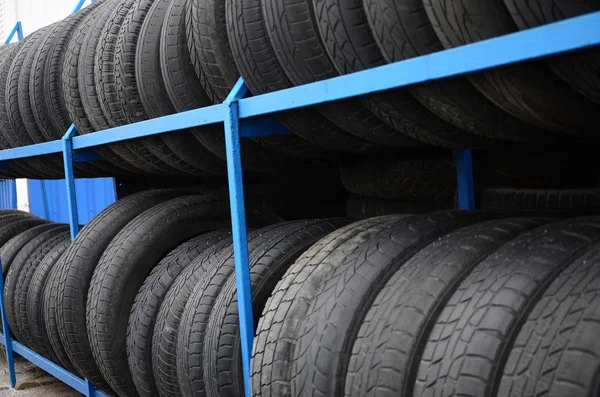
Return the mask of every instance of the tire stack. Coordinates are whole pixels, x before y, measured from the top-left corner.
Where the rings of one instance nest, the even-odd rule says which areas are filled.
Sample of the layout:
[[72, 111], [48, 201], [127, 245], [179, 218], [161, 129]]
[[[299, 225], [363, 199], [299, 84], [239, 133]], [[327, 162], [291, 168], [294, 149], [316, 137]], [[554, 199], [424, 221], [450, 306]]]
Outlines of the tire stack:
[[[389, 215], [352, 222], [344, 218], [284, 221], [250, 200], [248, 208], [250, 276], [256, 333], [252, 364], [252, 395], [273, 397], [438, 395], [444, 393], [478, 396], [510, 396], [535, 393], [576, 396], [597, 396], [600, 347], [596, 344], [600, 314], [600, 217], [591, 216], [558, 220], [548, 217], [511, 217], [495, 212], [445, 211], [413, 215]], [[5, 301], [11, 332], [17, 340], [111, 394], [122, 396], [244, 396], [236, 282], [227, 202], [222, 191], [164, 189], [147, 191], [126, 197], [99, 213], [71, 243], [67, 226], [51, 223], [17, 211], [0, 212], [0, 252], [5, 274]]]
[[[477, 1], [437, 0], [349, 0], [189, 0], [102, 0], [60, 21], [30, 34], [23, 42], [7, 45], [0, 52], [0, 121], [0, 150], [61, 138], [72, 121], [81, 135], [222, 102], [238, 78], [243, 77], [251, 93], [256, 95], [367, 69], [600, 9], [596, 2], [552, 1], [552, 5], [530, 9], [508, 0], [482, 10]], [[400, 178], [412, 179], [415, 170], [447, 168], [447, 159], [439, 148], [492, 148], [508, 144], [545, 144], [596, 139], [598, 98], [597, 49], [474, 74], [281, 113], [274, 116], [294, 135], [243, 139], [243, 165], [249, 172], [268, 174], [314, 169], [340, 164], [344, 181], [352, 192], [374, 199], [398, 200], [410, 203], [422, 199], [416, 191], [398, 198], [385, 192], [354, 187], [352, 182], [365, 175], [353, 167], [354, 163], [377, 169], [382, 161], [393, 163]], [[105, 160], [76, 165], [77, 176], [126, 175], [173, 175], [209, 179], [225, 175], [225, 146], [221, 124], [115, 143], [95, 149]], [[34, 158], [11, 161], [6, 176], [56, 178], [62, 175], [61, 157], [55, 154], [44, 159]], [[442, 202], [453, 202], [447, 193]]]

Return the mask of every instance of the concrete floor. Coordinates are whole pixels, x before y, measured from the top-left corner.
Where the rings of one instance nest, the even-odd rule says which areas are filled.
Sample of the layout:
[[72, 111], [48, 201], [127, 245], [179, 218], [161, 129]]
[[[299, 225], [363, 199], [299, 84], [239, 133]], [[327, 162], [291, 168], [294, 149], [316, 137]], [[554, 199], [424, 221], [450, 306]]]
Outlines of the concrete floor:
[[17, 378], [17, 384], [15, 389], [11, 389], [8, 373], [5, 356], [2, 349], [0, 353], [0, 397], [18, 396], [19, 397], [72, 397], [81, 396], [81, 394], [75, 391], [55, 378], [49, 375], [45, 372], [22, 358], [18, 358], [15, 362], [15, 366]]

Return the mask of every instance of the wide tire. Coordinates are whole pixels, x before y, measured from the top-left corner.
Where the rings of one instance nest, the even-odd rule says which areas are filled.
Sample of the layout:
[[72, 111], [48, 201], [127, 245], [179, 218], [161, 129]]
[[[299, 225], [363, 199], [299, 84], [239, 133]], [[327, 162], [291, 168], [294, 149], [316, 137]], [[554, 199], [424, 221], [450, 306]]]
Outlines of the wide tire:
[[[230, 225], [230, 208], [228, 202], [219, 198], [202, 195], [197, 195], [174, 199], [156, 206], [139, 215], [117, 234], [107, 247], [99, 261], [91, 281], [86, 308], [87, 330], [94, 359], [107, 382], [120, 396], [135, 396], [137, 392], [128, 365], [126, 349], [127, 320], [137, 293], [143, 282], [152, 269], [166, 253], [182, 242], [204, 232], [223, 228]], [[248, 212], [251, 224], [269, 224], [278, 217], [255, 209]]]
[[[223, 395], [244, 396], [238, 312], [237, 308], [236, 279], [233, 271], [234, 263], [232, 250], [226, 250], [221, 258], [221, 264], [210, 273], [205, 274], [187, 302], [178, 336], [177, 351], [177, 369], [180, 387], [184, 396]], [[301, 221], [281, 224], [256, 231], [249, 237], [250, 272], [254, 318], [258, 319], [266, 301], [280, 278], [295, 259], [319, 239], [347, 223], [344, 219]]]
[[[597, 136], [595, 116], [598, 108], [589, 100], [573, 90], [559, 78], [541, 61], [514, 65], [469, 75], [469, 79], [481, 93], [500, 108], [527, 123], [542, 129], [568, 134]], [[511, 33], [518, 30], [503, 2], [484, 3], [477, 0], [462, 0], [458, 2], [450, 0], [423, 0], [426, 11], [438, 38], [447, 49]]]
[[187, 241], [176, 248], [164, 257], [154, 268], [143, 283], [136, 297], [129, 317], [127, 339], [127, 351], [129, 366], [137, 391], [141, 397], [149, 397], [158, 395], [158, 391], [154, 377], [152, 359], [152, 337], [160, 305], [172, 284], [182, 271], [188, 267], [193, 260], [214, 245], [218, 244], [227, 238], [231, 238], [231, 231], [224, 230], [204, 234]]
[[351, 350], [361, 324], [376, 295], [394, 273], [408, 260], [423, 248], [446, 234], [462, 227], [493, 218], [493, 214], [466, 212], [440, 212], [429, 215], [419, 215], [407, 217], [388, 229], [382, 231], [363, 243], [329, 274], [323, 278], [315, 299], [307, 313], [300, 334], [294, 357], [294, 368], [292, 374], [292, 395], [301, 395], [301, 391], [311, 387], [312, 393], [330, 396], [343, 396], [345, 383]]
[[324, 237], [302, 255], [285, 273], [267, 301], [258, 323], [254, 345], [252, 365], [252, 395], [256, 397], [291, 397], [291, 375], [293, 367], [293, 358], [301, 328], [308, 310], [315, 298], [322, 279], [336, 267], [364, 241], [401, 220], [404, 216], [389, 216], [360, 221], [344, 227]]
[[[394, 396], [401, 395], [412, 396], [415, 375], [423, 353], [424, 341], [428, 338], [432, 327], [454, 290], [473, 268], [502, 245], [528, 230], [547, 223], [549, 219], [518, 218], [488, 221], [460, 229], [439, 239], [422, 250], [400, 268], [377, 295], [362, 324], [352, 350], [345, 387], [345, 395], [349, 397]], [[388, 373], [394, 376], [384, 376]]]
[[422, 357], [416, 375], [414, 395], [433, 395], [441, 393], [449, 387], [458, 395], [497, 396], [498, 388], [514, 342], [526, 319], [544, 293], [559, 274], [592, 246], [600, 241], [600, 217], [589, 217], [558, 222], [540, 227], [519, 236], [497, 250], [476, 266], [458, 286], [439, 315], [424, 346]]
[[86, 306], [91, 280], [99, 260], [112, 239], [134, 218], [148, 209], [163, 202], [190, 192], [185, 190], [151, 190], [125, 197], [103, 210], [83, 227], [69, 248], [56, 265], [50, 278], [53, 287], [47, 288], [46, 325], [51, 343], [55, 351], [63, 350], [79, 373], [90, 380], [99, 388], [107, 388], [108, 386], [94, 360], [86, 329]]

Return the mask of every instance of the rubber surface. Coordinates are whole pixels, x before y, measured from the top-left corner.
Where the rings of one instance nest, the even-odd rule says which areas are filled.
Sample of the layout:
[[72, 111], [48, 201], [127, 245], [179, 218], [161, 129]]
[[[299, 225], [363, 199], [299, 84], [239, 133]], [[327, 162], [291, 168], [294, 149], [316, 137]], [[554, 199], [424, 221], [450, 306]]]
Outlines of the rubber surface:
[[[146, 91], [144, 80], [139, 82], [137, 78], [145, 75], [137, 72], [141, 63], [158, 65], [158, 38], [155, 37], [155, 46], [149, 50], [142, 45], [149, 40], [148, 29], [142, 30], [144, 26], [157, 24], [156, 20], [146, 23], [147, 16], [153, 4], [162, 4], [151, 0], [136, 0], [128, 12], [120, 28], [116, 44], [114, 58], [114, 75], [118, 100], [128, 123], [143, 121], [149, 118], [145, 110], [140, 91]], [[154, 166], [172, 174], [195, 175], [194, 168], [178, 157], [166, 146], [161, 137], [145, 137], [139, 141], [151, 155], [138, 152]], [[153, 98], [157, 102], [168, 102], [167, 96]], [[155, 32], [160, 32], [160, 23], [151, 30]]]
[[[536, 27], [542, 24], [550, 23], [600, 10], [600, 3], [596, 1], [562, 0], [542, 1], [536, 0], [527, 2], [511, 0], [503, 0], [514, 21], [520, 29], [526, 29]], [[600, 51], [596, 49], [592, 48], [572, 54], [567, 54], [555, 57], [548, 61], [549, 66], [564, 80], [579, 92], [595, 102], [600, 104]]]
[[[128, 124], [127, 118], [118, 97], [115, 75], [115, 53], [120, 30], [129, 12], [135, 4], [136, 0], [122, 0], [111, 12], [100, 33], [95, 53], [94, 76], [98, 100], [106, 121], [112, 127]], [[171, 170], [163, 164], [144, 147], [143, 143], [137, 140], [111, 144], [111, 148], [117, 152], [123, 159], [146, 173], [153, 174], [168, 174]], [[168, 171], [163, 171], [163, 165]]]
[[[135, 396], [137, 392], [129, 371], [126, 350], [127, 319], [138, 291], [147, 275], [163, 256], [180, 243], [200, 233], [230, 226], [230, 210], [229, 203], [217, 197], [208, 197], [204, 195], [197, 195], [174, 199], [156, 206], [139, 215], [117, 234], [108, 246], [99, 261], [91, 281], [86, 309], [87, 327], [93, 354], [100, 370], [111, 387], [121, 396]], [[274, 219], [273, 215], [255, 210], [248, 211], [249, 223], [267, 224]]]
[[[312, 1], [279, 1], [265, 0], [262, 7], [268, 36], [277, 58], [287, 76], [293, 85], [305, 84], [337, 76], [338, 74], [328, 57], [324, 45], [319, 37], [318, 28]], [[349, 99], [321, 105], [317, 108], [325, 117], [345, 131], [355, 136], [362, 137], [381, 135], [388, 136], [397, 134], [389, 125], [383, 122], [365, 107], [359, 100]], [[332, 139], [329, 144], [334, 146], [339, 139]], [[401, 141], [407, 142], [406, 137], [402, 137]], [[414, 142], [408, 140], [409, 144], [414, 146]]]
[[46, 282], [52, 269], [60, 257], [71, 243], [68, 238], [57, 244], [50, 250], [39, 264], [32, 277], [27, 294], [26, 313], [30, 329], [31, 342], [33, 350], [54, 362], [59, 362], [52, 349], [45, 325], [44, 312], [44, 291], [46, 287]]
[[152, 337], [160, 306], [170, 287], [178, 276], [192, 261], [206, 250], [228, 238], [231, 239], [231, 231], [224, 230], [203, 234], [180, 245], [164, 257], [152, 270], [140, 288], [133, 305], [129, 318], [127, 336], [127, 351], [129, 366], [137, 391], [141, 397], [158, 395], [158, 390], [154, 379], [152, 357]]
[[399, 269], [377, 295], [362, 324], [352, 348], [344, 394], [349, 397], [359, 396], [382, 396], [413, 395], [414, 378], [423, 352], [423, 348], [433, 325], [453, 292], [474, 267], [501, 246], [523, 233], [546, 223], [549, 219], [518, 218], [488, 221], [460, 229], [441, 238], [422, 250]]
[[291, 397], [291, 378], [294, 354], [301, 328], [308, 310], [315, 298], [322, 279], [336, 267], [364, 241], [401, 220], [404, 216], [389, 216], [369, 219], [348, 225], [324, 237], [308, 250], [289, 268], [275, 287], [271, 296], [267, 301], [258, 322], [253, 350], [252, 371], [252, 396], [277, 397]]
[[480, 204], [483, 209], [500, 211], [512, 214], [535, 213], [565, 215], [575, 215], [589, 213], [597, 213], [600, 208], [600, 189], [524, 189], [502, 188], [486, 188], [481, 191]]
[[[336, 55], [340, 68], [350, 71], [355, 71], [353, 66], [358, 63], [361, 68], [374, 66], [382, 63], [392, 63], [443, 50], [443, 46], [437, 37], [428, 19], [422, 0], [405, 0], [401, 4], [393, 1], [366, 1], [363, 9], [357, 7], [357, 1], [319, 0], [322, 9], [327, 10], [320, 13], [322, 29], [326, 31], [331, 55]], [[552, 134], [536, 129], [503, 111], [490, 102], [472, 86], [466, 78], [459, 77], [435, 82], [408, 87], [408, 91], [424, 106], [439, 117], [461, 130], [490, 139], [540, 143], [553, 140]], [[374, 41], [368, 46], [364, 46], [362, 35], [370, 26], [373, 33], [365, 36]]]
[[420, 214], [443, 210], [450, 210], [454, 208], [454, 202], [440, 203], [428, 203], [381, 199], [371, 198], [352, 194], [347, 198], [346, 209], [346, 215], [352, 217], [360, 219], [393, 214]]
[[152, 362], [154, 377], [160, 396], [167, 397], [181, 397], [181, 389], [178, 382], [176, 348], [181, 319], [185, 306], [194, 288], [201, 278], [205, 274], [217, 264], [223, 250], [232, 244], [231, 239], [226, 238], [223, 242], [213, 245], [196, 258], [175, 280], [169, 289], [159, 309], [152, 339]]
[[50, 341], [55, 350], [63, 349], [79, 373], [93, 382], [96, 387], [104, 389], [108, 387], [93, 357], [86, 329], [86, 307], [90, 283], [95, 269], [104, 251], [111, 241], [130, 221], [143, 212], [156, 205], [189, 192], [185, 190], [151, 190], [128, 196], [116, 202], [99, 213], [83, 227], [67, 251], [55, 266], [56, 272], [51, 278], [55, 284], [49, 289], [48, 308], [50, 312], [46, 314], [46, 319], [56, 319], [56, 325], [47, 324]]
[[[4, 46], [2, 53], [0, 55], [0, 87], [5, 93], [9, 90], [8, 77], [11, 66], [15, 61], [16, 56], [23, 46], [25, 42], [14, 43]], [[15, 133], [10, 122], [8, 105], [6, 95], [0, 95], [0, 131], [3, 131], [0, 135], [0, 149], [7, 149], [11, 147], [9, 137]], [[18, 160], [5, 163], [11, 170], [25, 177], [41, 177], [47, 176], [48, 174], [29, 164], [29, 161]]]
[[26, 342], [20, 328], [19, 314], [20, 312], [18, 306], [19, 303], [17, 294], [23, 287], [20, 278], [20, 274], [29, 259], [31, 254], [42, 244], [51, 239], [55, 236], [60, 234], [64, 234], [67, 229], [66, 226], [57, 225], [55, 228], [45, 231], [28, 242], [18, 253], [13, 260], [7, 273], [5, 280], [5, 306], [7, 318], [11, 332], [16, 339], [22, 343]]
[[54, 223], [47, 223], [36, 226], [34, 226], [14, 236], [0, 247], [0, 258], [2, 262], [2, 269], [3, 277], [6, 277], [6, 274], [14, 258], [23, 247], [26, 244], [35, 237], [44, 232], [58, 226]]
[[[225, 5], [227, 29], [230, 33], [229, 38], [231, 53], [230, 57], [234, 61], [250, 92], [256, 95], [292, 87], [293, 86], [276, 57], [265, 28], [262, 9], [260, 0], [226, 0]], [[297, 135], [320, 146], [332, 149], [331, 141], [337, 140], [338, 145], [332, 148], [338, 151], [358, 152], [370, 150], [374, 147], [361, 139], [350, 136], [321, 115], [313, 108], [302, 108], [292, 111], [276, 113], [275, 117], [285, 126]], [[270, 144], [264, 140], [260, 141], [264, 144]]]
[[[15, 259], [14, 266], [16, 273], [15, 308], [15, 312], [20, 332], [24, 342], [29, 348], [36, 350], [36, 346], [32, 328], [28, 318], [30, 318], [27, 309], [30, 296], [29, 292], [33, 278], [40, 264], [48, 253], [56, 246], [69, 241], [70, 237], [69, 231], [63, 231], [42, 242], [32, 250], [29, 256], [20, 269], [18, 269], [19, 263], [18, 257]], [[48, 353], [41, 349], [40, 353]], [[22, 250], [27, 251], [27, 246]]]
[[[470, 75], [469, 79], [481, 93], [498, 106], [523, 121], [543, 129], [570, 134], [595, 136], [595, 123], [592, 116], [597, 110], [593, 103], [573, 90], [550, 71], [543, 63], [538, 61], [515, 65]], [[425, 9], [437, 35], [446, 49], [514, 32], [517, 28], [502, 1], [483, 5], [479, 0], [463, 0], [456, 2], [449, 0], [424, 0]]]
[[577, 397], [592, 396], [598, 393], [598, 379], [596, 375], [600, 369], [600, 353], [596, 341], [599, 330], [599, 263], [599, 245], [595, 244], [591, 249], [575, 261], [559, 275], [543, 294], [523, 324], [511, 348], [510, 354], [503, 372], [498, 392], [498, 397], [531, 395], [570, 396]]
[[600, 239], [600, 217], [590, 217], [585, 219], [575, 219], [543, 226], [522, 235], [505, 245], [479, 264], [457, 288], [440, 314], [425, 345], [422, 358], [416, 376], [414, 394], [425, 396], [439, 395], [450, 386], [455, 394], [470, 396], [496, 396], [503, 371], [516, 338], [525, 321], [543, 294], [559, 274]]
[[[79, 65], [80, 59], [84, 64], [87, 59], [84, 44], [88, 36], [94, 34], [94, 27], [98, 21], [103, 20], [103, 16], [111, 6], [116, 4], [117, 0], [104, 0], [102, 4], [85, 17], [72, 34], [65, 52], [62, 73], [62, 91], [64, 104], [68, 117], [75, 125], [79, 134], [85, 134], [96, 131], [88, 117], [84, 103], [84, 98], [88, 99], [85, 90], [87, 88], [79, 83], [85, 79], [79, 73], [84, 71]], [[94, 148], [112, 167], [112, 172], [119, 173], [138, 173], [137, 169], [130, 167], [115, 153], [104, 145], [104, 146]], [[95, 85], [93, 88], [95, 92]]]
[[[241, 352], [235, 276], [232, 272], [234, 265], [232, 249], [223, 252], [220, 265], [211, 272], [206, 274], [195, 288], [186, 305], [178, 335], [177, 352], [178, 377], [183, 396], [201, 396], [204, 390], [207, 395], [221, 395], [244, 396], [241, 365]], [[249, 237], [250, 273], [254, 318], [258, 319], [259, 314], [276, 284], [287, 269], [297, 258], [317, 240], [347, 223], [345, 219], [330, 219], [293, 222], [280, 224], [256, 231]]]
[[[160, 68], [168, 97], [175, 112], [180, 112], [208, 105], [211, 103], [195, 73], [188, 50], [184, 22], [185, 0], [174, 0], [170, 3], [160, 35]], [[166, 134], [162, 137], [171, 150], [199, 169], [217, 175], [226, 175], [225, 162], [197, 140], [195, 136], [187, 133]], [[222, 134], [221, 126], [207, 126], [199, 128], [215, 134]], [[191, 133], [196, 129], [190, 129]]]
[[[86, 125], [84, 120], [80, 120], [76, 116], [73, 120], [78, 128], [79, 134], [85, 134], [110, 128], [111, 126], [106, 119], [101, 106], [95, 82], [96, 51], [104, 27], [112, 15], [113, 9], [120, 5], [121, 0], [109, 0], [109, 5], [104, 9], [95, 13], [94, 19], [82, 41], [77, 62], [77, 77], [81, 103], [90, 126]], [[94, 148], [107, 159], [114, 159], [124, 168], [135, 174], [142, 171], [135, 166], [136, 159], [126, 147], [122, 145], [115, 146], [111, 144]]]
[[347, 190], [353, 193], [372, 198], [392, 199], [421, 202], [453, 202], [456, 185], [456, 172], [451, 157], [443, 156], [424, 156], [414, 157], [390, 154], [386, 155], [376, 155], [345, 159], [340, 165], [342, 182]]
[[428, 215], [407, 217], [388, 229], [380, 232], [367, 241], [363, 242], [357, 250], [345, 258], [342, 263], [323, 279], [315, 299], [309, 310], [303, 323], [294, 357], [294, 366], [292, 374], [292, 395], [317, 395], [338, 396], [343, 395], [351, 350], [361, 324], [376, 295], [397, 269], [401, 268], [405, 262], [430, 243], [452, 231], [481, 221], [493, 218], [492, 214], [468, 212], [441, 212]]

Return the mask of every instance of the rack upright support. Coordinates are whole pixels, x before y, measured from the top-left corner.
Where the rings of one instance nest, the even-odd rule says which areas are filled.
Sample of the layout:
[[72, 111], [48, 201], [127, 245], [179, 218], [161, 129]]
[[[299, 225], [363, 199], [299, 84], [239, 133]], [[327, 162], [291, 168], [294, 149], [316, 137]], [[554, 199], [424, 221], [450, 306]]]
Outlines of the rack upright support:
[[247, 87], [241, 77], [237, 82], [224, 102], [225, 108], [224, 126], [225, 131], [227, 166], [232, 228], [236, 281], [237, 286], [238, 306], [242, 354], [242, 359], [245, 397], [250, 397], [250, 363], [254, 332], [252, 309], [252, 302], [246, 222], [241, 155], [240, 132], [240, 123], [238, 111], [238, 101], [247, 93]]

